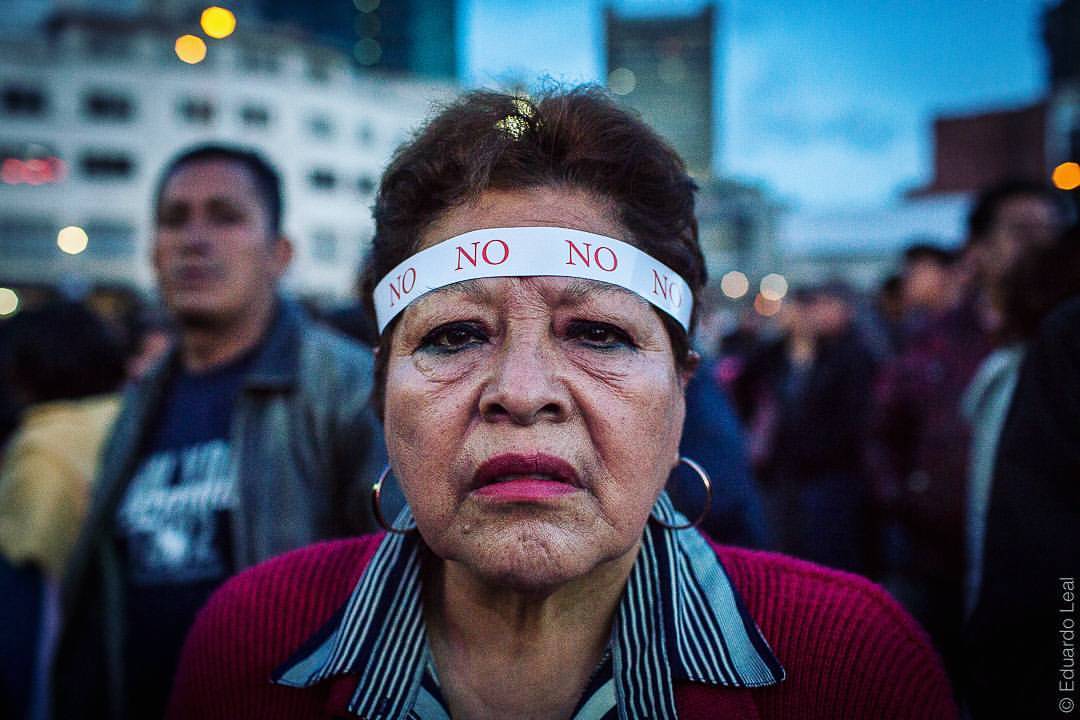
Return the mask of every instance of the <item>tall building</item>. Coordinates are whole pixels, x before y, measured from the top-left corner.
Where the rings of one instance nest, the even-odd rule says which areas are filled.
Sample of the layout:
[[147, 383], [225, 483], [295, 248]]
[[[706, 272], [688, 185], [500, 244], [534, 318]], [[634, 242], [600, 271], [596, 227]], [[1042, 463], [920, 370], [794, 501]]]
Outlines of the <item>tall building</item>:
[[1062, 0], [1055, 5], [1049, 6], [1043, 14], [1043, 39], [1048, 59], [1048, 72], [1051, 90], [1049, 117], [1048, 152], [1051, 166], [1066, 161], [1080, 162], [1080, 0]]
[[[329, 299], [348, 295], [372, 227], [370, 208], [380, 174], [394, 148], [427, 116], [432, 101], [447, 97], [455, 89], [446, 83], [354, 70], [345, 54], [289, 35], [243, 25], [226, 40], [213, 41], [205, 60], [192, 66], [182, 63], [174, 52], [174, 39], [198, 26], [162, 18], [118, 17], [68, 13], [54, 16], [45, 33], [0, 39], [0, 283], [62, 283], [73, 277], [149, 290], [153, 284], [148, 259], [152, 231], [151, 196], [158, 172], [177, 150], [198, 142], [219, 141], [257, 148], [280, 169], [284, 181], [286, 230], [296, 245], [295, 261], [284, 283], [295, 292]], [[68, 255], [58, 247], [59, 231], [67, 226], [79, 226], [88, 237], [84, 251]]]
[[931, 184], [908, 193], [910, 197], [955, 193], [973, 193], [1003, 180], [1016, 179], [1045, 182], [1049, 179], [1047, 143], [1047, 104], [1041, 101], [1025, 107], [936, 117], [933, 124], [934, 174]]
[[715, 10], [711, 3], [695, 15], [641, 17], [620, 15], [613, 7], [605, 8], [606, 53], [608, 86], [624, 103], [638, 110], [647, 121], [671, 142], [697, 178], [708, 178], [712, 173], [714, 106], [713, 65]]
[[359, 65], [374, 69], [451, 80], [457, 78], [457, 0], [363, 0], [331, 2], [299, 3], [294, 0], [246, 0], [251, 9], [267, 22], [286, 25], [305, 32], [321, 42], [331, 44], [351, 54]]
[[1049, 79], [1052, 87], [1058, 87], [1064, 84], [1080, 84], [1080, 0], [1060, 0], [1056, 5], [1048, 6], [1043, 15], [1042, 22], [1042, 35], [1048, 58]]

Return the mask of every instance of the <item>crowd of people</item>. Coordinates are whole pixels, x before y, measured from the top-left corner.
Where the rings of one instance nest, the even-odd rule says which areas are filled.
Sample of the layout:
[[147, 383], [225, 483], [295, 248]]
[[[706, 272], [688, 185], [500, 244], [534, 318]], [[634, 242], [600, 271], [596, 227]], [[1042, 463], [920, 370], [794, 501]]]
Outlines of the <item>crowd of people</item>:
[[[162, 307], [46, 297], [0, 325], [0, 594], [0, 716], [16, 718], [285, 717], [582, 717], [954, 717], [956, 703], [970, 718], [1050, 716], [1061, 652], [1055, 643], [1061, 579], [1080, 570], [1080, 238], [1061, 194], [1031, 182], [1003, 182], [974, 198], [963, 245], [912, 244], [874, 295], [835, 279], [795, 288], [768, 322], [748, 309], [713, 348], [695, 345], [691, 330], [710, 309], [701, 300], [706, 278], [693, 212], [694, 185], [677, 156], [649, 128], [594, 89], [551, 92], [531, 102], [495, 93], [467, 93], [398, 152], [379, 188], [374, 241], [355, 306], [331, 314], [304, 307], [277, 289], [291, 258], [280, 178], [261, 154], [225, 144], [189, 148], [163, 169], [154, 197], [153, 265]], [[436, 253], [457, 243], [457, 269], [482, 256], [467, 242], [492, 229], [512, 268], [430, 282], [417, 298], [393, 283], [394, 273], [436, 271]], [[676, 294], [604, 277], [598, 248], [672, 274], [694, 310], [672, 304]], [[586, 268], [542, 272], [539, 242]]]

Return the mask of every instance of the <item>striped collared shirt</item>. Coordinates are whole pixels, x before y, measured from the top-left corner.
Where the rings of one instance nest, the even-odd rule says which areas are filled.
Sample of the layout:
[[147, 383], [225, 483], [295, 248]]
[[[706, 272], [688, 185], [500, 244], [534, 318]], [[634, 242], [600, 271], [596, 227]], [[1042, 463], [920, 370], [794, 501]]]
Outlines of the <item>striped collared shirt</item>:
[[[753, 619], [749, 616], [713, 550], [695, 530], [674, 531], [648, 522], [619, 607], [604, 661], [594, 674], [575, 715], [575, 720], [606, 718], [676, 718], [674, 684], [691, 682], [730, 687], [758, 687], [781, 682], [784, 672]], [[420, 591], [421, 541], [417, 533], [386, 535], [342, 610], [296, 654], [275, 672], [275, 683], [304, 688], [337, 676], [354, 672], [361, 678], [347, 708], [367, 720], [430, 720], [448, 718], [426, 640]], [[687, 522], [662, 492], [651, 515], [670, 526]], [[407, 506], [394, 524], [400, 528], [413, 522]]]

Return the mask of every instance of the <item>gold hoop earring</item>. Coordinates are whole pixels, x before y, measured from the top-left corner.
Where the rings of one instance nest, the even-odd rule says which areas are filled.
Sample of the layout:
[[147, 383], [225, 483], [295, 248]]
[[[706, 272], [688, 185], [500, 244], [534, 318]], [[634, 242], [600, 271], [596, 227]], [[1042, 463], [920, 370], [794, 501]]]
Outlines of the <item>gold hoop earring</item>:
[[382, 471], [372, 488], [372, 506], [376, 520], [383, 529], [390, 533], [399, 534], [408, 534], [418, 529], [415, 525], [404, 529], [392, 527], [394, 526], [384, 518], [381, 508], [381, 495], [382, 485], [391, 472], [391, 467], [388, 463]]
[[710, 511], [712, 498], [712, 484], [708, 474], [700, 464], [693, 460], [684, 456], [679, 456], [679, 463], [686, 465], [697, 474], [705, 489], [706, 493], [706, 498], [704, 507], [700, 514], [693, 521], [680, 525], [671, 525], [660, 520], [650, 514], [650, 519], [665, 529], [676, 531], [695, 527], [703, 521]]

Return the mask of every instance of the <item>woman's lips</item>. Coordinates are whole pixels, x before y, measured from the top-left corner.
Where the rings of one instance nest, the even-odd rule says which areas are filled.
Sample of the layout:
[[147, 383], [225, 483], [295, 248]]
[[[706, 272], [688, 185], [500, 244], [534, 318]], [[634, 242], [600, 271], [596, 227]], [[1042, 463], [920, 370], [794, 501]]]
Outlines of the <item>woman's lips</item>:
[[581, 488], [580, 479], [572, 466], [561, 458], [542, 454], [504, 454], [489, 459], [478, 468], [473, 479], [473, 494], [486, 499], [507, 502], [526, 502], [552, 498], [573, 493]]

